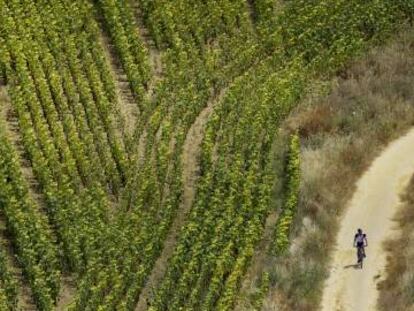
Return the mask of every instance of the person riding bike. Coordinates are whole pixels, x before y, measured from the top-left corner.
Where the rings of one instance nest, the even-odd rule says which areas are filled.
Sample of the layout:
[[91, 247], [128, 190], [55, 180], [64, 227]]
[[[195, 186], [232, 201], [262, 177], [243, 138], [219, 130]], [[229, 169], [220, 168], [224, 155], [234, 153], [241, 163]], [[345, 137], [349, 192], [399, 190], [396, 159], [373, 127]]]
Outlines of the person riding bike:
[[354, 247], [358, 247], [357, 248], [362, 250], [363, 256], [366, 257], [365, 248], [366, 247], [368, 246], [367, 238], [365, 233], [363, 233], [362, 229], [358, 229], [356, 235], [355, 233], [354, 242]]

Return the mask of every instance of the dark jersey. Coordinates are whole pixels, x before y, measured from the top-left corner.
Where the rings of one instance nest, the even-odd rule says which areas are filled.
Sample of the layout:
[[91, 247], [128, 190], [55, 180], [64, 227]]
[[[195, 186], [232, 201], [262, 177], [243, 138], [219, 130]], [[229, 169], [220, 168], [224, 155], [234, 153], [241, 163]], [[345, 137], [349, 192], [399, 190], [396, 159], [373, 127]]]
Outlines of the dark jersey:
[[366, 238], [366, 234], [362, 234], [356, 233], [358, 234], [355, 234], [354, 240], [358, 247], [360, 247], [364, 246], [364, 241]]

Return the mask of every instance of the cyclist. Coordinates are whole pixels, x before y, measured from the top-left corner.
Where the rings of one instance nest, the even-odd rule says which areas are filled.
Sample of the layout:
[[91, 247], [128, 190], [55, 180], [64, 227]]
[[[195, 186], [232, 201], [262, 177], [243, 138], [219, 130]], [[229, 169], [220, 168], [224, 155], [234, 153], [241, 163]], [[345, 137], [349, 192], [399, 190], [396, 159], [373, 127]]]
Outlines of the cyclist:
[[363, 233], [362, 229], [358, 229], [356, 235], [355, 233], [354, 242], [354, 247], [360, 248], [362, 251], [364, 257], [366, 257], [365, 248], [366, 247], [368, 246], [367, 238], [365, 233]]

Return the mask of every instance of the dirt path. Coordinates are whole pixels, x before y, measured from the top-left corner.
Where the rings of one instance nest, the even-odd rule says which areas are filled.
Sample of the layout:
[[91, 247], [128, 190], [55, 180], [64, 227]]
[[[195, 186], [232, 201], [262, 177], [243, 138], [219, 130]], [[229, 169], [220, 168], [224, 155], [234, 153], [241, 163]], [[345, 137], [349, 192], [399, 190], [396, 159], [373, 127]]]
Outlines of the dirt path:
[[[120, 115], [122, 124], [120, 129], [123, 135], [132, 135], [139, 117], [139, 109], [128, 83], [127, 77], [117, 56], [115, 48], [106, 32], [102, 30], [100, 38], [102, 47], [109, 66], [113, 74], [118, 101], [117, 109], [119, 109], [118, 114]], [[102, 25], [104, 23], [100, 21]], [[100, 28], [104, 30], [104, 27]]]
[[62, 279], [61, 287], [61, 291], [59, 294], [55, 311], [63, 311], [67, 310], [69, 305], [72, 303], [76, 293], [76, 283], [73, 277], [67, 276], [63, 276]]
[[195, 195], [195, 185], [198, 178], [198, 171], [199, 167], [198, 156], [200, 152], [200, 147], [203, 137], [205, 126], [211, 114], [216, 103], [221, 101], [227, 89], [223, 89], [216, 95], [213, 98], [198, 116], [195, 122], [191, 127], [187, 134], [186, 140], [183, 147], [182, 161], [183, 163], [183, 207], [188, 211], [192, 205]]
[[[350, 202], [341, 222], [340, 229], [336, 238], [336, 248], [334, 252], [330, 272], [330, 276], [326, 282], [321, 305], [323, 311], [375, 311], [379, 294], [377, 288], [377, 283], [385, 278], [386, 253], [382, 243], [396, 233], [392, 219], [400, 204], [399, 196], [404, 190], [414, 172], [414, 128], [406, 135], [391, 143], [375, 161], [358, 182], [356, 191]], [[367, 233], [368, 241], [367, 256], [362, 270], [356, 269], [354, 265], [356, 260], [355, 250], [352, 246], [353, 236], [359, 226]]]
[[147, 100], [151, 101], [154, 99], [156, 86], [162, 78], [163, 73], [162, 60], [162, 55], [161, 51], [157, 48], [155, 42], [151, 36], [149, 31], [144, 22], [144, 18], [138, 1], [131, 1], [130, 6], [131, 4], [132, 9], [135, 14], [135, 21], [141, 38], [148, 52], [148, 58], [152, 72], [151, 79], [147, 87], [147, 95], [146, 93]]
[[183, 168], [182, 176], [183, 180], [183, 200], [164, 243], [163, 251], [155, 264], [151, 274], [144, 289], [141, 294], [137, 305], [135, 311], [142, 311], [147, 309], [147, 302], [150, 297], [151, 292], [161, 280], [166, 270], [168, 260], [173, 254], [181, 227], [184, 226], [188, 214], [191, 208], [195, 195], [195, 186], [198, 176], [198, 170], [199, 166], [198, 159], [205, 126], [213, 110], [215, 104], [219, 102], [223, 97], [227, 89], [225, 88], [212, 98], [198, 116], [188, 132], [184, 143], [182, 156]]

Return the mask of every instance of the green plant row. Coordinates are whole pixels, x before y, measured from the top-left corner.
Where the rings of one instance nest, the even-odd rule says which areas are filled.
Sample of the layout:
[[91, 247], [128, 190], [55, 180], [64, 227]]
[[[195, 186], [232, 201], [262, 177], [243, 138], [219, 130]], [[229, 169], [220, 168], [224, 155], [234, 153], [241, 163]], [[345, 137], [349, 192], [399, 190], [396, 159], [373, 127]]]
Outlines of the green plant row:
[[[6, 39], [6, 49], [1, 53], [2, 61], [5, 65], [10, 95], [17, 114], [24, 145], [46, 200], [46, 206], [50, 222], [54, 225], [59, 242], [61, 246], [66, 268], [78, 272], [84, 270], [88, 262], [93, 260], [97, 255], [102, 232], [106, 227], [107, 196], [98, 180], [91, 179], [85, 189], [80, 182], [80, 178], [76, 178], [76, 168], [75, 164], [59, 157], [56, 146], [66, 141], [65, 135], [52, 129], [60, 124], [56, 117], [50, 120], [55, 123], [53, 128], [48, 123], [48, 118], [52, 118], [55, 106], [62, 108], [59, 104], [63, 103], [64, 95], [60, 92], [61, 98], [54, 96], [55, 101], [51, 102], [45, 77], [45, 70], [49, 75], [50, 89], [55, 90], [61, 86], [53, 80], [51, 73], [56, 72], [52, 66], [46, 67], [53, 62], [53, 57], [47, 53], [47, 48], [39, 49], [38, 54], [34, 54], [40, 41], [30, 41], [22, 29], [20, 38], [10, 35]], [[3, 16], [5, 33], [13, 28], [13, 18], [12, 14]], [[19, 5], [15, 5], [13, 13], [18, 14]], [[28, 1], [26, 9], [34, 9]], [[25, 46], [34, 47], [33, 51], [28, 51]], [[90, 162], [84, 161], [81, 165], [87, 166]], [[34, 18], [37, 14], [33, 11], [30, 17]], [[80, 145], [71, 144], [71, 148], [76, 148]], [[17, 67], [11, 67], [12, 62]], [[45, 97], [40, 97], [41, 91]], [[68, 80], [73, 78], [66, 76]], [[66, 172], [74, 172], [72, 175]], [[82, 149], [76, 151], [82, 152]]]
[[[45, 74], [44, 68], [40, 64], [40, 49], [34, 40], [32, 48], [25, 51], [25, 56], [27, 64], [27, 75], [28, 79], [26, 84], [30, 87], [31, 91], [30, 97], [33, 102], [33, 112], [43, 119], [45, 128], [49, 129], [51, 134], [50, 139], [54, 147], [56, 159], [61, 159], [69, 164], [65, 168], [65, 173], [69, 175], [72, 179], [77, 180], [79, 177], [74, 158], [68, 147], [65, 137], [62, 125], [58, 120], [58, 116]], [[15, 1], [9, 1], [5, 9], [10, 8], [6, 17], [8, 23], [4, 26], [10, 37], [13, 28], [15, 35], [22, 36], [22, 42], [28, 41], [30, 33], [25, 33], [23, 21], [20, 24], [13, 21], [22, 17], [23, 11], [19, 2]]]
[[13, 278], [12, 272], [8, 266], [6, 255], [4, 249], [0, 249], [0, 306], [1, 310], [7, 311], [11, 311], [16, 309], [17, 305], [17, 293], [18, 295], [17, 282]]
[[[262, 17], [259, 41], [253, 30], [245, 1], [205, 1], [195, 4], [190, 1], [136, 0], [150, 34], [163, 54], [163, 78], [157, 85], [151, 103], [137, 100], [141, 110], [136, 139], [145, 132], [146, 149], [142, 159], [128, 151], [137, 149], [126, 145], [132, 142], [120, 128], [115, 85], [99, 41], [100, 31], [95, 19], [94, 6], [90, 1], [1, 0], [0, 61], [18, 119], [24, 146], [45, 199], [47, 216], [56, 233], [65, 268], [77, 272], [78, 289], [72, 310], [133, 310], [145, 282], [162, 250], [164, 241], [182, 199], [182, 149], [189, 127], [218, 90], [230, 85], [223, 100], [216, 106], [207, 127], [202, 147], [200, 174], [197, 195], [187, 226], [183, 228], [167, 273], [152, 300], [152, 310], [231, 310], [240, 283], [261, 234], [269, 206], [272, 175], [269, 164], [270, 148], [278, 124], [296, 102], [314, 71], [326, 73], [336, 69], [363, 48], [366, 41], [376, 39], [388, 32], [402, 15], [401, 3], [329, 0], [288, 2], [284, 11], [267, 23], [270, 3], [261, 0], [255, 3]], [[106, 26], [115, 45], [132, 89], [143, 98], [151, 72], [147, 68], [147, 56], [134, 21], [134, 5], [122, 0], [102, 0], [95, 3], [104, 16]], [[108, 217], [109, 196], [119, 201], [119, 207]]]
[[264, 300], [269, 290], [270, 284], [270, 277], [268, 272], [263, 272], [261, 275], [257, 285], [258, 286], [255, 292], [253, 293], [252, 298], [252, 304], [253, 310], [258, 311], [262, 310]]
[[318, 62], [321, 70], [325, 72], [342, 66], [351, 56], [361, 51], [367, 41], [375, 42], [391, 34], [395, 27], [404, 22], [412, 14], [406, 0], [388, 1], [360, 1], [356, 0], [350, 1], [341, 0], [313, 1], [299, 0], [301, 1], [292, 1], [287, 4], [283, 13], [278, 19], [275, 28], [278, 35], [270, 36], [269, 40], [277, 40], [274, 44], [281, 44], [287, 56], [300, 55], [308, 62]]
[[[5, 216], [7, 229], [12, 239], [18, 260], [31, 287], [36, 304], [40, 310], [52, 310], [60, 288], [60, 277], [58, 257], [58, 253], [53, 236], [45, 218], [41, 214], [29, 196], [27, 184], [24, 181], [19, 168], [19, 163], [16, 155], [10, 144], [5, 137], [3, 124], [0, 129], [0, 199], [1, 213]], [[6, 284], [5, 293], [8, 297], [12, 297], [14, 290], [12, 284]], [[3, 282], [8, 282], [7, 272], [3, 268], [2, 273], [4, 276]], [[13, 298], [9, 303], [13, 303]]]
[[53, 23], [48, 27], [43, 28], [42, 19], [53, 20], [54, 17], [47, 14], [49, 10], [39, 10], [32, 1], [25, 1], [25, 8], [30, 11], [31, 20], [27, 23], [33, 28], [38, 43], [42, 46], [41, 51], [46, 70], [49, 74], [48, 78], [57, 109], [62, 120], [69, 146], [75, 151], [73, 153], [79, 158], [78, 164], [82, 179], [84, 185], [88, 185], [94, 180], [98, 180], [105, 184], [106, 180], [100, 165], [106, 166], [98, 155], [106, 154], [102, 150], [97, 148], [98, 143], [94, 143], [94, 137], [89, 129], [84, 109], [78, 99], [77, 88], [74, 81], [79, 81], [80, 77], [71, 76], [70, 68], [62, 46], [62, 41], [58, 34], [58, 30], [54, 29], [57, 25]]
[[[98, 43], [96, 31], [96, 26], [93, 22], [89, 7], [79, 6], [72, 2], [68, 4], [57, 2], [53, 6], [51, 12], [37, 7], [38, 14], [42, 19], [55, 20], [55, 28], [45, 28], [46, 35], [42, 40], [46, 42], [53, 40], [49, 47], [55, 58], [57, 67], [62, 71], [64, 89], [71, 104], [72, 113], [79, 128], [80, 135], [85, 136], [88, 148], [96, 146], [96, 152], [90, 154], [99, 158], [91, 162], [101, 164], [97, 170], [101, 171], [103, 166], [107, 182], [114, 193], [118, 193], [124, 182], [128, 155], [124, 153], [123, 140], [119, 138], [116, 132], [117, 120], [114, 120], [116, 100], [114, 83], [104, 58], [102, 50]], [[79, 24], [71, 22], [63, 17], [68, 10], [78, 19]]]
[[98, 2], [99, 13], [103, 14], [106, 27], [114, 43], [122, 64], [124, 70], [130, 83], [131, 89], [136, 98], [138, 106], [141, 112], [145, 111], [150, 107], [146, 107], [144, 99], [145, 90], [147, 89], [150, 76], [150, 71], [148, 59], [148, 53], [141, 39], [138, 34], [138, 29], [134, 19], [134, 13], [126, 0], [103, 0]]
[[[60, 178], [58, 182], [63, 183], [64, 176], [67, 184], [68, 177], [64, 173], [58, 158], [54, 144], [49, 136], [48, 129], [38, 102], [34, 91], [30, 92], [34, 88], [26, 62], [21, 53], [23, 47], [18, 40], [13, 41], [11, 39], [8, 43], [13, 54], [11, 56], [7, 51], [3, 51], [2, 56], [5, 64], [8, 81], [10, 85], [9, 92], [11, 98], [19, 120], [19, 125], [22, 132], [23, 142], [30, 157], [34, 172], [45, 192], [50, 193], [57, 191], [57, 185], [53, 178]], [[10, 66], [13, 55], [15, 56], [16, 70], [20, 76], [15, 78], [15, 84], [11, 75], [13, 70]], [[49, 205], [50, 213], [54, 211], [53, 207]], [[33, 113], [33, 123], [30, 111]], [[1, 19], [7, 22], [7, 18]], [[56, 212], [61, 211], [56, 208]]]
[[300, 143], [298, 134], [293, 134], [290, 140], [287, 159], [286, 170], [286, 197], [285, 197], [283, 209], [279, 216], [275, 227], [274, 236], [273, 252], [279, 255], [285, 252], [289, 245], [289, 235], [291, 226], [297, 210], [300, 182]]
[[[104, 167], [109, 167], [110, 162], [112, 166], [112, 176], [117, 176], [116, 165], [111, 163], [111, 155], [105, 148], [107, 144], [105, 140], [106, 133], [102, 129], [102, 125], [99, 124], [99, 116], [96, 111], [92, 111], [94, 102], [88, 102], [89, 106], [85, 109], [78, 109], [73, 111], [73, 116], [71, 116], [69, 107], [63, 107], [67, 102], [74, 101], [80, 95], [76, 96], [76, 86], [68, 84], [70, 83], [67, 71], [63, 73], [62, 70], [68, 70], [58, 61], [62, 61], [62, 50], [59, 50], [54, 44], [50, 50], [53, 54], [49, 53], [47, 44], [49, 38], [53, 38], [55, 43], [61, 38], [52, 37], [53, 32], [47, 28], [47, 37], [43, 31], [41, 20], [32, 1], [25, 1], [24, 6], [19, 3], [15, 3], [13, 7], [14, 14], [17, 14], [17, 18], [23, 14], [22, 7], [31, 12], [28, 18], [20, 18], [28, 24], [24, 31], [26, 33], [31, 32], [36, 39], [33, 43], [38, 48], [34, 57], [39, 58], [40, 62], [43, 66], [46, 77], [43, 81], [43, 89], [45, 94], [48, 83], [56, 105], [56, 109], [52, 108], [50, 96], [48, 98], [49, 102], [48, 106], [52, 112], [49, 123], [56, 127], [60, 124], [55, 120], [59, 117], [63, 118], [66, 131], [67, 140], [76, 140], [74, 125], [68, 125], [69, 119], [78, 121], [81, 116], [85, 114], [84, 110], [88, 113], [89, 120], [85, 118], [89, 123], [94, 132], [99, 149], [97, 150], [102, 159], [106, 155], [107, 160], [101, 160]], [[84, 181], [91, 174], [91, 170], [85, 164], [87, 160], [85, 158], [88, 154], [93, 155], [96, 153], [87, 153], [82, 159], [78, 161], [78, 166], [83, 165], [82, 172]], [[75, 157], [81, 157], [82, 153], [80, 149], [83, 147], [79, 141], [73, 141], [73, 145], [78, 146], [77, 150], [72, 152]], [[87, 89], [88, 85], [84, 81], [80, 88], [81, 94], [87, 94]], [[82, 83], [82, 72], [77, 70], [76, 82]], [[78, 130], [79, 136], [83, 139], [87, 131], [83, 128]], [[112, 188], [120, 188], [119, 181]], [[72, 42], [72, 53], [77, 53], [76, 47], [74, 50]], [[59, 74], [63, 76], [64, 80], [60, 79]], [[119, 159], [120, 164], [123, 159]], [[97, 171], [95, 168], [92, 172]], [[52, 57], [56, 57], [57, 61]], [[92, 142], [89, 146], [93, 146]], [[68, 147], [72, 147], [71, 143]], [[106, 115], [109, 112], [105, 111]]]
[[189, 44], [195, 48], [203, 50], [215, 39], [224, 33], [233, 33], [239, 31], [244, 31], [249, 33], [251, 25], [248, 20], [248, 15], [245, 1], [235, 1], [207, 1], [196, 3], [190, 1], [182, 0], [174, 2], [170, 2], [159, 0], [152, 1], [146, 0], [132, 0], [138, 2], [146, 24], [156, 44], [159, 48], [166, 46], [176, 48], [183, 44]]
[[[114, 191], [117, 195], [119, 188], [123, 187], [125, 182], [125, 176], [128, 164], [124, 143], [128, 140], [123, 136], [123, 141], [117, 138], [116, 127], [119, 126], [119, 117], [116, 106], [118, 105], [116, 96], [114, 94], [114, 82], [104, 55], [102, 48], [99, 44], [99, 33], [98, 26], [93, 18], [92, 6], [86, 2], [61, 1], [63, 3], [57, 2], [53, 7], [55, 11], [54, 16], [60, 24], [59, 30], [64, 31], [69, 31], [69, 38], [74, 39], [74, 44], [68, 44], [66, 52], [67, 56], [71, 58], [72, 62], [71, 67], [75, 76], [82, 77], [86, 80], [77, 86], [83, 103], [89, 125], [91, 129], [97, 137], [102, 136], [102, 148], [107, 154], [107, 158], [106, 163], [109, 163], [111, 171], [108, 174], [108, 180], [114, 179]], [[77, 20], [79, 24], [71, 22], [64, 18], [66, 10], [71, 10], [73, 20]], [[81, 52], [79, 56], [80, 59], [76, 60], [77, 50]]]
[[262, 0], [248, 0], [250, 7], [251, 11], [251, 15], [258, 31], [263, 36], [269, 35], [272, 31], [272, 30], [275, 25], [275, 21], [277, 16], [276, 12], [281, 9], [281, 5], [284, 1]]

